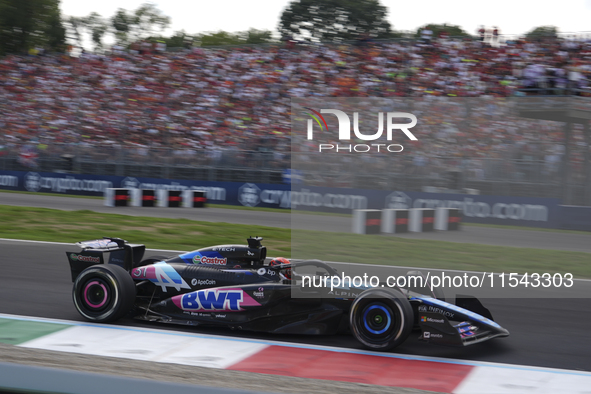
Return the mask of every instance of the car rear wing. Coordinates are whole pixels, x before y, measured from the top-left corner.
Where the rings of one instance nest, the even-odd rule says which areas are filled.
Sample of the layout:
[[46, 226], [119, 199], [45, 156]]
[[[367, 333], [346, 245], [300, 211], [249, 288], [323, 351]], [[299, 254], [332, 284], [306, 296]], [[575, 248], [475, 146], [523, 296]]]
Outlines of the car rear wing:
[[102, 239], [83, 241], [75, 243], [82, 249], [80, 252], [66, 252], [71, 269], [72, 281], [75, 281], [76, 277], [85, 269], [93, 265], [106, 263], [120, 266], [130, 272], [133, 266], [141, 261], [145, 252], [145, 245], [141, 244], [131, 244], [121, 238], [105, 237]]

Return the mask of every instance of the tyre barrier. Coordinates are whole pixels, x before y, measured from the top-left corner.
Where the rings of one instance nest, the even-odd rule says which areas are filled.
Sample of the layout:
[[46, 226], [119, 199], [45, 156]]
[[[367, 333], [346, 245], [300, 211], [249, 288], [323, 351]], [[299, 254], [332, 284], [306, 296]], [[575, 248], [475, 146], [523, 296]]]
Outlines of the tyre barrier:
[[354, 210], [353, 215], [352, 232], [358, 234], [378, 234], [382, 233], [389, 234], [394, 234], [410, 232], [430, 232], [435, 230], [448, 231], [460, 230], [462, 214], [460, 209], [454, 208], [439, 208], [435, 209], [423, 208], [413, 208], [409, 209], [394, 209], [374, 210], [370, 209], [360, 210]]
[[176, 207], [205, 208], [207, 200], [205, 191], [193, 190], [164, 190], [125, 188], [107, 188], [104, 194], [104, 205], [112, 207], [123, 207], [127, 206], [140, 207]]
[[130, 201], [130, 189], [124, 188], [107, 188], [104, 195], [105, 197], [104, 205], [107, 206], [114, 207], [127, 206]]
[[156, 206], [156, 191], [152, 189], [132, 189], [132, 206], [139, 207], [152, 207]]
[[157, 203], [159, 207], [181, 207], [182, 201], [182, 197], [181, 195], [182, 191], [178, 190], [172, 190], [158, 189]]
[[461, 217], [461, 213], [460, 209], [454, 208], [448, 208], [438, 207], [435, 211], [435, 222], [434, 224], [435, 230], [448, 231], [446, 230], [454, 231], [460, 229]]
[[382, 215], [381, 210], [364, 209], [362, 210], [353, 210], [353, 224], [352, 229], [353, 233], [360, 234], [380, 234], [381, 228], [381, 217]]
[[192, 190], [184, 190], [183, 193], [183, 207], [192, 208], [204, 208], [207, 201], [206, 195], [206, 191]]
[[409, 210], [409, 232], [429, 232], [434, 230], [434, 222], [435, 210], [427, 208], [414, 208]]
[[408, 233], [409, 211], [405, 209], [382, 209], [381, 226], [381, 233]]

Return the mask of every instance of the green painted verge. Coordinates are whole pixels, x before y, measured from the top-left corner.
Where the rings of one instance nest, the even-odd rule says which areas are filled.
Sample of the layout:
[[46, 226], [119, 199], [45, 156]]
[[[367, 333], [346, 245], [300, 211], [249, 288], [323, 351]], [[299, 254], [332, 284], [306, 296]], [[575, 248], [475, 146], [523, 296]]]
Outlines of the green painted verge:
[[18, 345], [31, 340], [62, 330], [72, 326], [65, 324], [37, 322], [0, 318], [0, 343], [14, 345]]

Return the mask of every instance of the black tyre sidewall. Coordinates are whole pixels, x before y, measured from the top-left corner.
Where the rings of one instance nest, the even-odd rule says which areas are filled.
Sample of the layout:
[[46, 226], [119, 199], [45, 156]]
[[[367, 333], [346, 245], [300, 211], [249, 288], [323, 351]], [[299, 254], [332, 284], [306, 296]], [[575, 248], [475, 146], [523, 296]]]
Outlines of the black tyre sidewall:
[[[401, 292], [394, 290], [389, 291], [375, 290], [369, 290], [361, 294], [353, 303], [350, 312], [350, 324], [351, 330], [356, 339], [369, 349], [383, 351], [392, 349], [404, 342], [412, 330], [414, 313], [408, 300]], [[385, 308], [391, 313], [392, 325], [382, 334], [372, 334], [365, 328], [364, 312], [373, 305]]]
[[[127, 271], [118, 266], [112, 265], [96, 265], [88, 268], [81, 272], [74, 282], [73, 289], [73, 298], [75, 307], [82, 316], [91, 321], [98, 322], [112, 322], [124, 316], [132, 308], [135, 301], [135, 285], [133, 280]], [[90, 306], [87, 301], [89, 296], [85, 292], [92, 282], [96, 282], [103, 285], [106, 289], [105, 301], [105, 305], [98, 308]]]

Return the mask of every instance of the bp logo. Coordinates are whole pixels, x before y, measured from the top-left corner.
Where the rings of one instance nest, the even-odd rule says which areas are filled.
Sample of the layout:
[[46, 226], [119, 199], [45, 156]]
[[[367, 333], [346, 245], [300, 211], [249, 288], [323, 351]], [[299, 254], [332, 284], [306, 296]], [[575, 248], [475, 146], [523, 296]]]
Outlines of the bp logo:
[[41, 177], [38, 173], [34, 172], [29, 172], [25, 175], [24, 180], [25, 187], [28, 191], [32, 192], [36, 192], [40, 190], [41, 188]]
[[408, 209], [411, 207], [412, 199], [406, 194], [402, 192], [393, 192], [386, 197], [385, 202], [385, 209]]
[[246, 183], [239, 188], [238, 193], [238, 200], [242, 205], [252, 207], [257, 206], [260, 202], [260, 188], [255, 184], [250, 183]]

